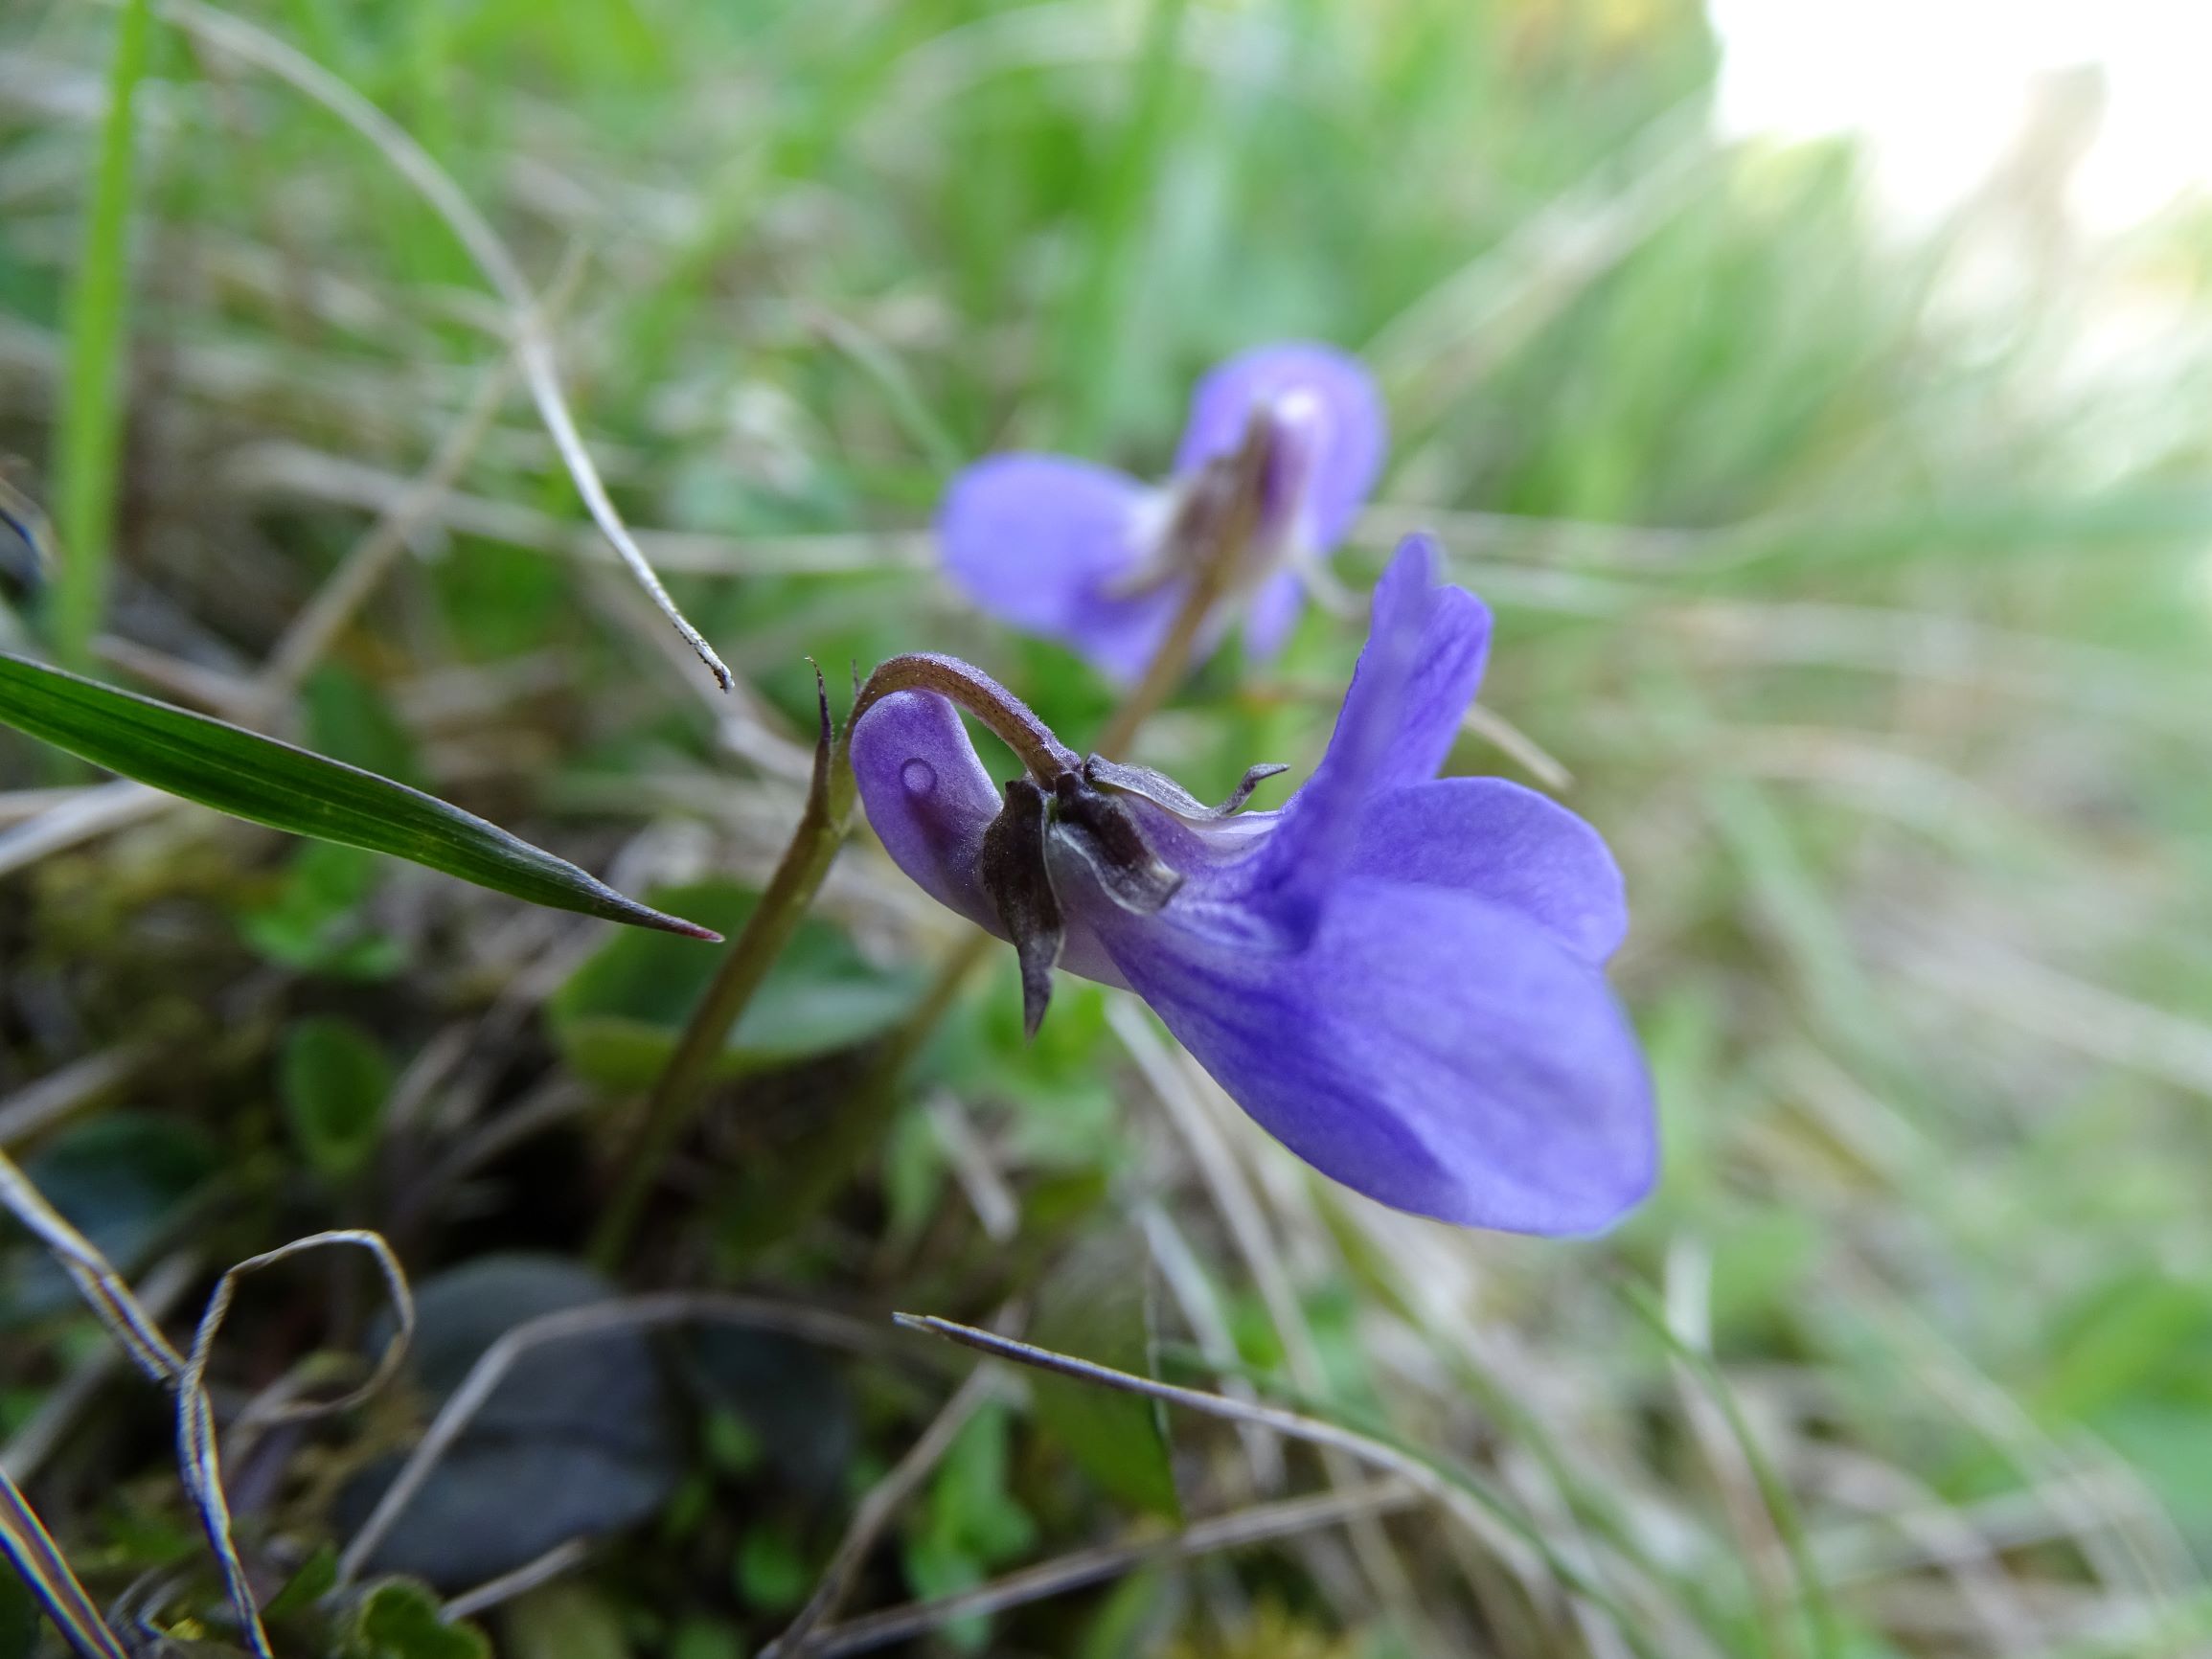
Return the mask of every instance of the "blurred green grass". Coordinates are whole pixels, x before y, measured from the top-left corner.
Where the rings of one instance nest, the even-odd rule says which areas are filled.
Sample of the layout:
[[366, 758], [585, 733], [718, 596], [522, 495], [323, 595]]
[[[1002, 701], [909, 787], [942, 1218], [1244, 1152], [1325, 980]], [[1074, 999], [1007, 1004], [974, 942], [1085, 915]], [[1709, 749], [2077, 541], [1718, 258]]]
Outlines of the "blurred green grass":
[[[778, 1112], [749, 1102], [636, 1283], [735, 1274], [792, 1293], [966, 1314], [1004, 1288], [926, 1102], [948, 1089], [1017, 1201], [1016, 1285], [1079, 1229], [1173, 1217], [1247, 1362], [1489, 1473], [1564, 1545], [1592, 1552], [1670, 1652], [1808, 1652], [1786, 1554], [1716, 1398], [1642, 1326], [1615, 1281], [1654, 1284], [1793, 1496], [1848, 1654], [2192, 1653], [2210, 1641], [2202, 1568], [2212, 1538], [2212, 476], [2201, 420], [2212, 219], [2200, 207], [2110, 245], [2043, 246], [2001, 196], [1917, 242], [1875, 216], [1846, 145], [1718, 147], [1704, 124], [1715, 43], [1678, 0], [1155, 0], [1100, 3], [275, 0], [242, 8], [400, 119], [490, 215], [540, 287], [582, 261], [555, 331], [583, 429], [633, 523], [684, 533], [671, 585], [788, 736], [811, 717], [804, 653], [832, 664], [924, 648], [973, 655], [1074, 734], [1096, 729], [1109, 698], [1074, 660], [964, 614], [917, 540], [950, 464], [1012, 444], [1073, 445], [1145, 471], [1163, 466], [1194, 375], [1241, 345], [1311, 334], [1365, 352], [1390, 395], [1393, 469], [1350, 564], [1370, 569], [1400, 524], [1431, 519], [1500, 621], [1487, 706], [1574, 779], [1566, 796], [1622, 852], [1637, 921], [1618, 972], [1660, 1071], [1669, 1165], [1659, 1196], [1613, 1239], [1571, 1246], [1443, 1234], [1319, 1189], [1243, 1125], [1224, 1125], [1283, 1261], [1273, 1287], [1109, 1026], [1075, 995], [1024, 1053], [1003, 973], [948, 1023], [926, 1087], [832, 1208], [763, 1256], [715, 1244], [729, 1159], [774, 1154]], [[158, 24], [145, 90], [109, 670], [168, 694], [235, 691], [496, 372], [503, 320], [445, 228], [373, 149], [287, 89]], [[0, 875], [0, 1093], [154, 1029], [194, 1057], [125, 1092], [239, 1147], [242, 1196], [197, 1243], [250, 1252], [357, 1202], [285, 1178], [273, 1059], [297, 1019], [343, 1010], [405, 1064], [501, 994], [525, 1011], [474, 1086], [486, 1113], [550, 1077], [532, 923], [178, 818], [67, 848]], [[761, 872], [789, 791], [579, 548], [575, 495], [521, 398], [507, 401], [446, 503], [285, 721], [640, 881]], [[95, 6], [21, 4], [0, 25], [0, 452], [49, 500], [69, 323], [113, 16]], [[1619, 1650], [1558, 1617], [1542, 1565], [1397, 1524], [1412, 1611], [1324, 1559], [1152, 1585], [1151, 1650], [1234, 1654], [1243, 1602], [1379, 1655], [1470, 1632], [1502, 1654]], [[1266, 677], [1216, 663], [1147, 737], [1148, 757], [1218, 793], [1254, 758], [1310, 762], [1358, 641], [1357, 625], [1316, 615]], [[1011, 1564], [992, 1506], [1019, 1502], [1073, 1548], [1116, 1513], [1021, 1420], [947, 1469], [912, 1592]], [[760, 1593], [701, 1566], [713, 1527], [595, 1578], [650, 1651], [773, 1628]], [[101, 1474], [139, 1466], [121, 1431], [83, 1432], [46, 1482], [67, 1543], [126, 1564], [165, 1501], [149, 1477], [105, 1505]], [[918, 959], [932, 923], [855, 848], [832, 907], [880, 960]], [[513, 1203], [481, 1225], [424, 1225], [412, 1262], [576, 1236]], [[1024, 1650], [1079, 1653], [1128, 1608], [1093, 1596], [1021, 1616]], [[12, 1423], [55, 1384], [54, 1331], [0, 1360]], [[895, 1460], [919, 1422], [886, 1406], [867, 1455]], [[4, 747], [5, 788], [46, 781], [34, 755]], [[1526, 774], [1471, 737], [1458, 766]]]

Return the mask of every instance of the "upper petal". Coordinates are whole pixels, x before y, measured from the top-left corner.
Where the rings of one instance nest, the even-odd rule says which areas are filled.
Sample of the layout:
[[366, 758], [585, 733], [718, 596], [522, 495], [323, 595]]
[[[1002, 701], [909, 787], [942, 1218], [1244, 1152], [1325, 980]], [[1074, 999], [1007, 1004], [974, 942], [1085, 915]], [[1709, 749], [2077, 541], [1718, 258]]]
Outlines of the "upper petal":
[[1180, 581], [1160, 582], [1137, 594], [1117, 594], [1115, 589], [1148, 565], [1166, 515], [1160, 493], [1110, 468], [1062, 456], [1018, 453], [992, 457], [963, 470], [954, 480], [940, 510], [938, 532], [947, 573], [979, 607], [1015, 627], [1065, 643], [1112, 676], [1128, 680], [1142, 671], [1171, 625], [1182, 592]]
[[1243, 875], [1249, 899], [1293, 934], [1311, 925], [1321, 896], [1350, 862], [1369, 800], [1386, 790], [1430, 780], [1448, 754], [1481, 678], [1490, 632], [1489, 609], [1466, 589], [1437, 583], [1438, 553], [1429, 537], [1415, 535], [1405, 539], [1375, 589], [1370, 631], [1325, 755], [1312, 776], [1283, 808], [1278, 825]]
[[1591, 964], [1601, 964], [1617, 949], [1627, 932], [1629, 918], [1621, 871], [1600, 834], [1583, 819], [1538, 792], [1498, 778], [1447, 778], [1400, 787], [1374, 798], [1363, 815], [1352, 867], [1354, 874], [1419, 884], [1460, 889], [1519, 913], [1548, 928], [1570, 950]]
[[1333, 347], [1309, 341], [1263, 347], [1238, 355], [1211, 370], [1197, 388], [1176, 460], [1177, 471], [1186, 473], [1239, 447], [1252, 409], [1303, 392], [1311, 399], [1315, 418], [1311, 462], [1305, 483], [1307, 522], [1314, 548], [1326, 550], [1341, 541], [1377, 481], [1387, 445], [1387, 422], [1380, 397], [1369, 372], [1359, 360]]
[[1599, 970], [1524, 915], [1462, 892], [1358, 877], [1339, 885], [1306, 948], [1288, 954], [1254, 949], [1168, 919], [1110, 919], [1100, 934], [1127, 980], [1244, 1111], [1318, 1170], [1385, 1204], [1450, 1222], [1538, 1234], [1583, 1234], [1608, 1226], [1645, 1194], [1656, 1174], [1656, 1130], [1650, 1084], [1634, 1034]]

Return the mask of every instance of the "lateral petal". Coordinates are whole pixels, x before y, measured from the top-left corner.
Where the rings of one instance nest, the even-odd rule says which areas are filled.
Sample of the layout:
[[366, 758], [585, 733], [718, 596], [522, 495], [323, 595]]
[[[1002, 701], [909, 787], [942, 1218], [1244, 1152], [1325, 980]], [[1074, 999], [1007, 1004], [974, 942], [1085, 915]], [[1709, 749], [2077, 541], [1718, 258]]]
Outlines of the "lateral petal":
[[1630, 923], [1622, 875], [1610, 852], [1594, 827], [1547, 797], [1505, 779], [1454, 777], [1407, 785], [1377, 796], [1366, 807], [1352, 866], [1355, 875], [1465, 891], [1537, 920], [1584, 961], [1601, 965], [1619, 947]]
[[979, 608], [1018, 629], [1066, 644], [1113, 678], [1129, 681], [1142, 671], [1171, 625], [1184, 587], [1179, 578], [1163, 580], [1133, 593], [1120, 588], [1144, 571], [1166, 515], [1160, 493], [1112, 469], [1072, 458], [1043, 454], [1015, 453], [991, 457], [962, 471], [951, 484], [939, 515], [938, 534], [947, 574]]

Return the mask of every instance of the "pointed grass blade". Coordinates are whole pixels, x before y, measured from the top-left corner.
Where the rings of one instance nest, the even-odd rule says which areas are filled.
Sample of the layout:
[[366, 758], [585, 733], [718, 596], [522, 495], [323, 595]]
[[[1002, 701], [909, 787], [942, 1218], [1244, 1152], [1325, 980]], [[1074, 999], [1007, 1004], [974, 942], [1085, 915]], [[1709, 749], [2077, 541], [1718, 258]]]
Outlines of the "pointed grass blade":
[[711, 941], [714, 932], [637, 903], [573, 865], [452, 805], [406, 785], [246, 730], [7, 653], [0, 653], [0, 722], [122, 775], [218, 810], [291, 833], [387, 853], [534, 903]]

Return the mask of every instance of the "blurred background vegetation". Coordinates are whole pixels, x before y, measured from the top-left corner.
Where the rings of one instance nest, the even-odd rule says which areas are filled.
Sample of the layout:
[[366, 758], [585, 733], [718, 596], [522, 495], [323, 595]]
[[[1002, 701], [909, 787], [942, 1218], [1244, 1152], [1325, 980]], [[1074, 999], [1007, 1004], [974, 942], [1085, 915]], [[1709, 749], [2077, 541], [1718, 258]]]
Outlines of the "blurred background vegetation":
[[[0, 1146], [182, 1333], [225, 1264], [329, 1226], [387, 1235], [422, 1300], [406, 1383], [353, 1413], [283, 1423], [266, 1412], [389, 1332], [368, 1264], [309, 1256], [244, 1284], [210, 1368], [243, 1558], [285, 1652], [470, 1653], [422, 1590], [315, 1603], [399, 1458], [501, 1330], [613, 1295], [741, 1293], [787, 1310], [778, 1329], [725, 1300], [521, 1358], [360, 1568], [421, 1577], [523, 1659], [751, 1653], [792, 1620], [870, 1491], [885, 1496], [814, 1651], [1199, 1656], [2189, 1654], [2212, 1651], [2212, 214], [2184, 208], [2117, 239], [2082, 235], [2064, 211], [2067, 82], [1985, 190], [1927, 237], [1882, 219], [1849, 146], [1722, 143], [1707, 121], [1718, 48], [1692, 0], [256, 0], [152, 9], [127, 193], [127, 312], [93, 280], [116, 9], [13, 0], [0, 23], [0, 462], [13, 487], [114, 553], [81, 651], [103, 675], [419, 784], [709, 922], [740, 920], [796, 814], [819, 662], [952, 649], [998, 671], [1080, 746], [1112, 698], [1077, 660], [968, 614], [931, 569], [930, 509], [960, 463], [1021, 443], [1164, 470], [1195, 375], [1241, 346], [1308, 335], [1359, 350], [1384, 383], [1396, 430], [1385, 488], [1342, 567], [1363, 580], [1403, 528], [1431, 523], [1500, 623], [1482, 715], [1453, 762], [1556, 790], [1619, 850], [1636, 921], [1616, 971], [1660, 1078], [1667, 1170], [1658, 1195], [1612, 1238], [1566, 1244], [1460, 1233], [1389, 1214], [1318, 1181], [1226, 1104], [1132, 1004], [1070, 982], [1026, 1049], [1007, 953], [924, 1019], [949, 924], [861, 838], [728, 1054], [715, 1098], [621, 1261], [584, 1264], [650, 1079], [715, 957], [106, 784], [0, 731]], [[125, 1368], [43, 1250], [0, 1237], [0, 1455], [128, 1643], [236, 1641], [173, 1462], [166, 1400]], [[611, 565], [508, 361], [515, 317], [399, 165], [236, 40], [244, 19], [396, 120], [485, 214], [540, 292], [581, 428], [648, 551], [742, 683], [725, 699]], [[1150, 1412], [1010, 1374], [953, 1396], [966, 1355], [889, 1326], [892, 1308], [1025, 1325], [1036, 1340], [1375, 1433], [1453, 1470], [1455, 1507], [1252, 1427]], [[1218, 795], [1254, 760], [1311, 763], [1362, 630], [1316, 612], [1273, 669], [1212, 664], [1147, 731], [1142, 757]], [[1047, 1564], [1087, 1580], [987, 1616], [953, 1607], [855, 1624]], [[4, 549], [0, 626], [19, 645], [54, 604], [27, 547]], [[124, 338], [120, 434], [97, 421], [101, 338]], [[26, 1606], [0, 1577], [0, 1656], [33, 1650]], [[1176, 1512], [1201, 1526], [1176, 1557], [1148, 1547]], [[554, 1551], [540, 1584], [470, 1592]]]

